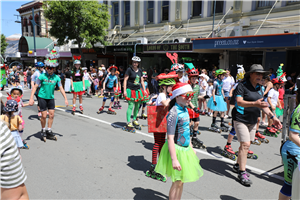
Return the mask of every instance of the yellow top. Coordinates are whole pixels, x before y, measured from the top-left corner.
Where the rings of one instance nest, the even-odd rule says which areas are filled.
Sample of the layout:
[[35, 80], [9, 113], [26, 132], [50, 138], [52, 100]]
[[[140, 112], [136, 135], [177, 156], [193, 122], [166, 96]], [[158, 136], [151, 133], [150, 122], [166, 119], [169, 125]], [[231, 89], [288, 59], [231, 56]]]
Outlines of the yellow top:
[[[20, 117], [17, 115], [12, 115], [11, 119], [11, 123], [10, 121], [11, 125], [10, 130], [13, 131], [20, 129], [18, 127], [18, 125], [21, 125], [22, 121]], [[3, 120], [7, 125], [9, 128], [9, 117], [6, 115], [1, 115], [1, 120]]]

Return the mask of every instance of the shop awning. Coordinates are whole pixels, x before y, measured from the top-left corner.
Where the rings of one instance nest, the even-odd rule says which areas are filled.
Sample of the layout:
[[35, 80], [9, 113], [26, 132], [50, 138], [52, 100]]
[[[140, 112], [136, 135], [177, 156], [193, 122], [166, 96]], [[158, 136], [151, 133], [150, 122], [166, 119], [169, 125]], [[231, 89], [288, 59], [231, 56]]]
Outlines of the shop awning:
[[230, 37], [208, 38], [202, 38], [192, 39], [193, 45], [193, 51], [200, 52], [210, 51], [231, 50], [236, 50], [259, 49], [263, 49], [288, 48], [299, 47], [300, 33], [285, 33], [283, 34], [278, 34], [258, 35], [242, 36]]
[[[22, 36], [19, 41], [19, 52], [26, 52], [26, 53], [30, 50], [34, 50], [34, 37], [30, 37]], [[36, 49], [53, 49], [54, 45], [53, 41], [49, 38], [37, 37], [35, 37], [36, 43]]]

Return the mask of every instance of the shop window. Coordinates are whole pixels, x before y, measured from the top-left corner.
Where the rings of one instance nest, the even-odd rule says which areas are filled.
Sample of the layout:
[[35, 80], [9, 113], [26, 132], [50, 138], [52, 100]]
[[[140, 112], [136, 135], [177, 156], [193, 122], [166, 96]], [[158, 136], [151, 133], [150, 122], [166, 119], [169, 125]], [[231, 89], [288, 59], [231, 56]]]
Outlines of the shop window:
[[256, 8], [257, 6], [257, 9], [264, 8], [272, 7], [274, 3], [274, 1], [257, 1], [256, 5], [257, 4]]
[[224, 1], [212, 1], [212, 12], [211, 12], [213, 16], [214, 11], [214, 7], [216, 4], [215, 14], [223, 14]]
[[125, 26], [130, 26], [130, 1], [126, 1], [124, 2], [125, 6], [124, 5], [125, 8]]
[[119, 25], [119, 4], [117, 3], [113, 3], [113, 13], [114, 21], [114, 25]]
[[154, 19], [154, 1], [148, 1], [147, 4], [147, 22], [149, 23], [153, 23]]
[[196, 1], [196, 0], [192, 2], [192, 16], [195, 17], [201, 17], [202, 13], [202, 1]]
[[169, 1], [162, 1], [162, 21], [168, 21], [169, 19]]
[[24, 18], [23, 25], [25, 27], [25, 31], [28, 35], [28, 23], [27, 18]]

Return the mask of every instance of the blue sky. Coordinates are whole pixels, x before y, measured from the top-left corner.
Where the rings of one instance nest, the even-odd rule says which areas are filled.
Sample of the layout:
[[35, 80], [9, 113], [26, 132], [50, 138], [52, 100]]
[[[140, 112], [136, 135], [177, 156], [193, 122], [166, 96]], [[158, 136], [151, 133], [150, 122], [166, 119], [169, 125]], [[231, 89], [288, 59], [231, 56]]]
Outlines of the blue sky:
[[[24, 3], [30, 2], [30, 0], [24, 1], [4, 0], [0, 0], [1, 8], [1, 28], [0, 32], [6, 36], [6, 37], [17, 33], [21, 34], [21, 24], [19, 23], [15, 23], [16, 19], [17, 21], [17, 16], [13, 16], [15, 15], [19, 15], [19, 13], [15, 10], [21, 7], [21, 5], [26, 4]], [[18, 19], [20, 20], [20, 16]]]

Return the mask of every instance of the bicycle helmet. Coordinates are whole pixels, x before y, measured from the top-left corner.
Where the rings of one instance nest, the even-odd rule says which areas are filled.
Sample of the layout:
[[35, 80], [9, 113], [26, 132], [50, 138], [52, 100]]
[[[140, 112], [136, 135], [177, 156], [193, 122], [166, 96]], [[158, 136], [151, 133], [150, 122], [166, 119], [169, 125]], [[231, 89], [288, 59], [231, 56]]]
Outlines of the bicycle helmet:
[[36, 64], [35, 62], [35, 67], [39, 67], [37, 68], [41, 67], [44, 67], [44, 63], [42, 62], [37, 62]]
[[141, 62], [141, 61], [140, 57], [136, 56], [135, 55], [132, 59], [132, 61]]
[[223, 69], [219, 69], [217, 70], [216, 70], [215, 74], [216, 76], [228, 73]]
[[156, 79], [159, 81], [159, 86], [166, 85], [172, 85], [176, 84], [176, 82], [174, 78], [177, 78], [178, 76], [174, 70], [173, 72], [171, 72], [167, 74], [163, 73], [158, 75]]
[[21, 86], [14, 86], [10, 89], [9, 94], [11, 95], [13, 90], [19, 90], [21, 92], [21, 96], [23, 94], [23, 90]]
[[182, 72], [184, 71], [184, 65], [177, 63], [173, 64], [171, 67], [171, 71]]
[[188, 71], [188, 75], [189, 79], [191, 77], [198, 77], [199, 75], [198, 69], [192, 69]]
[[79, 64], [80, 66], [81, 62], [80, 60], [75, 60], [74, 63], [74, 65]]

